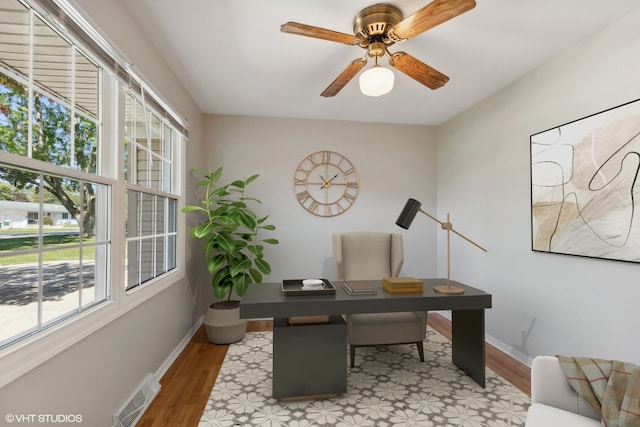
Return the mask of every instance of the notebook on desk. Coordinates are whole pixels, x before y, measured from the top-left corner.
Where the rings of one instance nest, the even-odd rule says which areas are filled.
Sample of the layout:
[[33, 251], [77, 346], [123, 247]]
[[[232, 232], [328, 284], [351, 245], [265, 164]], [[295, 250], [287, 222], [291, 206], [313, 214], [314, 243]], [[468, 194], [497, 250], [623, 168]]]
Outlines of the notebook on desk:
[[358, 282], [351, 282], [349, 283], [343, 283], [343, 287], [345, 291], [348, 295], [368, 295], [377, 294], [374, 288], [370, 285], [366, 283]]

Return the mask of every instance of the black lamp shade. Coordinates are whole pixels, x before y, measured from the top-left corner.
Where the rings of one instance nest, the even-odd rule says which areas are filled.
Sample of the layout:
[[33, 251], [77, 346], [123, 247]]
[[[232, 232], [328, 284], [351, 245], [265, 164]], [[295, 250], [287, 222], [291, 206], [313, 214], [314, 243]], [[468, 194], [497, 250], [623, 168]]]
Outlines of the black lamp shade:
[[395, 224], [405, 229], [409, 228], [418, 211], [419, 211], [421, 207], [421, 203], [413, 198], [409, 198]]

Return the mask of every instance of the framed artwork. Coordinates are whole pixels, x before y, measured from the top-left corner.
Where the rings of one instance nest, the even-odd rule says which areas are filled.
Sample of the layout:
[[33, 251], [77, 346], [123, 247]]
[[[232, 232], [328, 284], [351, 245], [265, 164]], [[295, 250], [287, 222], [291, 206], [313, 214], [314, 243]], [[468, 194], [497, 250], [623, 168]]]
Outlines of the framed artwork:
[[531, 158], [531, 204], [532, 250], [536, 251], [607, 259], [640, 263], [640, 193], [640, 100], [636, 100], [530, 136]]

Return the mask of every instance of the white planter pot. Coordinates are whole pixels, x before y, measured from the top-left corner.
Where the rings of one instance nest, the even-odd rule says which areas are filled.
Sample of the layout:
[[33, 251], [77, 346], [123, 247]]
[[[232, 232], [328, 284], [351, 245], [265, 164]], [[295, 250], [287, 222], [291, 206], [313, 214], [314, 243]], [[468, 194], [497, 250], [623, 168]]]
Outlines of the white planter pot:
[[237, 342], [243, 339], [246, 330], [247, 320], [240, 319], [239, 314], [239, 307], [231, 308], [214, 308], [217, 304], [213, 303], [209, 308], [205, 317], [204, 321], [209, 341], [216, 344], [228, 344]]

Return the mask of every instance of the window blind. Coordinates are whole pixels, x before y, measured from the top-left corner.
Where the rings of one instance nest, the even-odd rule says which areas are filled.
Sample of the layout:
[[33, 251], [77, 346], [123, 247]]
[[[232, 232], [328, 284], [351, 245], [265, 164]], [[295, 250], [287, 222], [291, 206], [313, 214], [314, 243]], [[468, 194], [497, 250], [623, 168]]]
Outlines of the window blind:
[[188, 123], [182, 118], [139, 76], [133, 70], [129, 62], [91, 26], [83, 16], [65, 0], [25, 0], [26, 3], [58, 25], [61, 32], [76, 41], [98, 60], [101, 66], [113, 73], [121, 82], [143, 98], [145, 103], [152, 108], [165, 119], [180, 133], [188, 139]]

